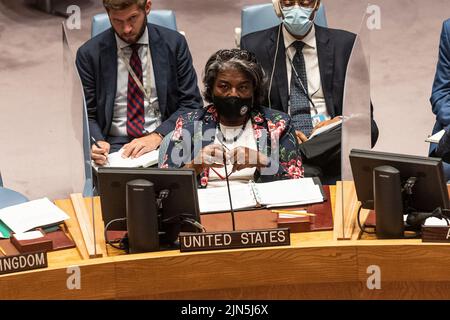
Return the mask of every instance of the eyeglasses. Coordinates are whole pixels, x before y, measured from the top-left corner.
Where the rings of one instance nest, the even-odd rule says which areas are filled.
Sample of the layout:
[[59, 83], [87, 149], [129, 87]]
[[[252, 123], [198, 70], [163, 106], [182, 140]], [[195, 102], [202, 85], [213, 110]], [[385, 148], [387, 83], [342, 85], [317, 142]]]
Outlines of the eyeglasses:
[[292, 7], [296, 4], [302, 7], [308, 7], [312, 8], [316, 6], [317, 0], [281, 0], [281, 6], [284, 8], [288, 8]]

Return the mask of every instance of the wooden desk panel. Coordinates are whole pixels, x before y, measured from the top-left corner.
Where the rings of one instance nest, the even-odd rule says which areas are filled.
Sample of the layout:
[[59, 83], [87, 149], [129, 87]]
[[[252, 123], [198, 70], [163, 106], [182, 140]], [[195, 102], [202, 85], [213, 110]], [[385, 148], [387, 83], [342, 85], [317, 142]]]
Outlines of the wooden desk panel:
[[67, 286], [67, 281], [71, 274], [67, 274], [67, 268], [73, 265], [67, 265], [63, 267], [49, 267], [49, 268], [0, 276], [0, 299], [9, 299], [13, 300], [20, 299], [112, 299], [116, 297], [114, 280], [115, 276], [115, 268], [114, 263], [109, 262], [99, 263], [93, 261], [88, 264], [79, 264], [81, 277], [81, 290], [69, 290]]
[[[450, 263], [450, 246], [443, 244], [422, 244], [420, 240], [369, 240], [333, 241], [333, 232], [319, 232], [292, 234], [291, 246], [188, 253], [181, 253], [176, 250], [133, 255], [126, 255], [116, 249], [108, 248], [110, 257], [83, 261], [77, 251], [73, 249], [49, 253], [49, 268], [0, 276], [0, 299], [217, 299], [349, 299], [450, 298], [450, 275], [448, 271]], [[381, 290], [368, 290], [366, 284], [368, 276], [366, 268], [370, 265], [378, 265], [381, 269]], [[79, 265], [81, 272], [81, 290], [68, 290], [66, 283], [69, 276], [66, 268], [72, 265]]]
[[[362, 299], [450, 299], [450, 246], [446, 245], [404, 245], [397, 244], [387, 245], [391, 241], [387, 241], [386, 245], [380, 246], [357, 246], [358, 266], [358, 274], [359, 280], [363, 285], [360, 294]], [[369, 290], [365, 284], [368, 277], [367, 268], [373, 265], [379, 266], [381, 273], [381, 290]]]
[[243, 289], [254, 294], [248, 298], [253, 299], [266, 294], [266, 287], [302, 285], [311, 285], [325, 283], [329, 286], [335, 283], [340, 284], [350, 283], [355, 278], [356, 270], [353, 262], [356, 257], [354, 248], [300, 248], [287, 247], [285, 248], [272, 248], [245, 250], [241, 250], [188, 254], [178, 254], [164, 258], [130, 260], [117, 264], [117, 298], [124, 298], [155, 297], [155, 295], [169, 295], [187, 299], [191, 298], [185, 291], [195, 291], [197, 297], [204, 299], [210, 299], [210, 291], [217, 291], [215, 297], [230, 298], [230, 292]]

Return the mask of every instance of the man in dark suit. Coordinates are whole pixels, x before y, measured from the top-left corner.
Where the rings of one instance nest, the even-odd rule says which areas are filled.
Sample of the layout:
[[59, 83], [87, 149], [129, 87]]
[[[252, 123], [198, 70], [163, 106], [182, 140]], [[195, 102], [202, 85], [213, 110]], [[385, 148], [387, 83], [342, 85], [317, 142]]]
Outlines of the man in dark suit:
[[430, 152], [431, 156], [435, 156], [442, 157], [444, 161], [444, 170], [447, 181], [450, 179], [450, 112], [450, 19], [443, 22], [443, 25], [440, 39], [439, 54], [439, 59], [437, 65], [434, 83], [433, 84], [432, 95], [430, 100], [432, 105], [432, 110], [436, 117], [436, 122], [433, 130], [433, 134], [445, 128], [446, 132], [438, 144], [432, 144], [430, 147]]
[[108, 153], [119, 150], [123, 146], [123, 156], [134, 158], [158, 148], [164, 136], [174, 129], [176, 120], [181, 113], [202, 107], [202, 100], [197, 85], [197, 79], [189, 49], [184, 36], [175, 31], [146, 22], [151, 8], [151, 0], [103, 0], [112, 28], [87, 41], [77, 52], [76, 64], [83, 84], [87, 106], [90, 134], [98, 142], [92, 145], [92, 159], [101, 166], [106, 163]]
[[[254, 52], [269, 78], [270, 84], [270, 90], [268, 98], [265, 102], [266, 106], [289, 113], [293, 119], [297, 136], [304, 159], [305, 169], [305, 175], [312, 176], [317, 175], [322, 177], [322, 181], [326, 183], [332, 183], [340, 178], [340, 131], [324, 141], [320, 145], [309, 143], [308, 138], [314, 130], [339, 120], [342, 113], [343, 97], [346, 71], [351, 52], [356, 38], [355, 34], [346, 31], [320, 27], [313, 22], [320, 5], [321, 0], [274, 0], [274, 7], [277, 14], [284, 21], [278, 26], [246, 35], [241, 40], [241, 48]], [[376, 124], [372, 119], [372, 147], [376, 142], [378, 135], [378, 129]]]
[[439, 131], [450, 125], [450, 19], [443, 22], [443, 25], [440, 39], [439, 54], [439, 58], [436, 69], [435, 79], [433, 84], [432, 95], [430, 101], [432, 105], [432, 110], [436, 117], [436, 123], [434, 133]]

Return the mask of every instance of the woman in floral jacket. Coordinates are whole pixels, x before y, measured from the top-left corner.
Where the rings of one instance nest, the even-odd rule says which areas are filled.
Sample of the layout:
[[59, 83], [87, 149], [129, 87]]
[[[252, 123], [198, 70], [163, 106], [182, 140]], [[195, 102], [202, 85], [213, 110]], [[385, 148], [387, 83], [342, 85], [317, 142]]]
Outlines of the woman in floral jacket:
[[211, 56], [206, 65], [203, 81], [205, 87], [204, 98], [211, 104], [205, 108], [181, 115], [178, 119], [162, 163], [161, 168], [176, 167], [193, 168], [197, 173], [201, 187], [223, 185], [227, 175], [231, 184], [251, 181], [264, 182], [280, 179], [299, 178], [303, 177], [303, 170], [294, 129], [287, 114], [259, 106], [265, 92], [264, 72], [252, 53], [244, 50], [233, 49], [231, 50], [220, 50]]

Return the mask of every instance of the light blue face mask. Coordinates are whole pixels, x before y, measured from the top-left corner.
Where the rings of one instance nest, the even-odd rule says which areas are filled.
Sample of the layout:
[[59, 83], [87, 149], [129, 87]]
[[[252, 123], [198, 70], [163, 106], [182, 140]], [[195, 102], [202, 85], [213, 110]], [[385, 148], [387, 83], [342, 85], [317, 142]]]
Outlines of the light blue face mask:
[[294, 35], [302, 37], [306, 35], [313, 25], [313, 21], [309, 19], [313, 13], [314, 8], [308, 8], [296, 6], [292, 8], [283, 8], [282, 10], [284, 18], [283, 23], [289, 32]]

